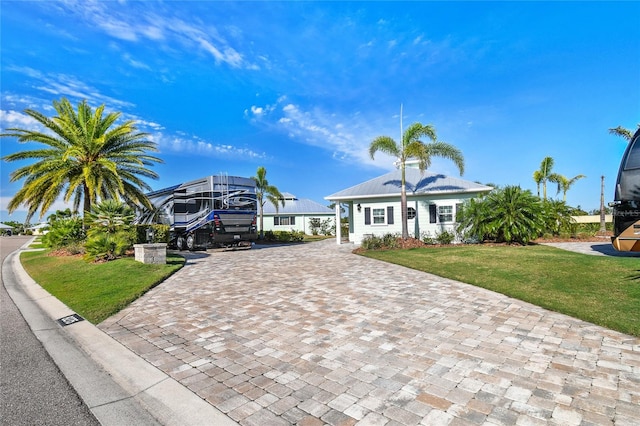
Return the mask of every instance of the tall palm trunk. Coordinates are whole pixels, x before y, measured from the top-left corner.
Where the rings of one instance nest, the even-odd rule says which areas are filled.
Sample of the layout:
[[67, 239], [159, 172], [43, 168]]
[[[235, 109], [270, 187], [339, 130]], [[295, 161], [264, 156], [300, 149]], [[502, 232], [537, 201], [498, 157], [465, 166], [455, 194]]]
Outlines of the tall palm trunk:
[[406, 186], [405, 171], [405, 167], [404, 162], [401, 166], [401, 200], [402, 234], [402, 238], [406, 240], [409, 237], [408, 232], [408, 227], [407, 204]]
[[83, 201], [83, 212], [85, 215], [91, 211], [92, 202], [88, 185], [85, 183], [83, 183], [83, 194], [84, 192]]

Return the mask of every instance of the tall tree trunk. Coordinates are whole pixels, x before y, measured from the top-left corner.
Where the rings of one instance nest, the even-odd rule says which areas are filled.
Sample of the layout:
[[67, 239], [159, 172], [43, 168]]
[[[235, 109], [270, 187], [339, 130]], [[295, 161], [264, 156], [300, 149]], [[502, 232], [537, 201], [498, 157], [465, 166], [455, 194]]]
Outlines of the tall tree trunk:
[[262, 240], [264, 239], [263, 222], [263, 203], [261, 203], [260, 206], [260, 239]]
[[83, 184], [83, 192], [84, 190], [83, 199], [83, 213], [85, 214], [90, 212], [91, 210], [92, 203], [91, 196], [88, 186], [84, 182]]
[[405, 171], [405, 166], [404, 161], [401, 165], [401, 204], [402, 238], [405, 240], [409, 238], [408, 231], [407, 202], [406, 190]]

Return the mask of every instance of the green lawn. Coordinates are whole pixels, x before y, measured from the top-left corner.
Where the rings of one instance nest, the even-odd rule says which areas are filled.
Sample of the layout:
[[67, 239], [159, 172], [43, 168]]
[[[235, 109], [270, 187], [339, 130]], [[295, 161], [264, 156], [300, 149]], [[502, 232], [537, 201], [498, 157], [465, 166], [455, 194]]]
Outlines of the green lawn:
[[504, 246], [462, 245], [449, 247], [362, 252], [364, 256], [402, 265], [485, 288], [618, 331], [640, 337], [640, 258], [609, 257], [580, 254], [546, 246]]
[[95, 324], [118, 312], [147, 291], [164, 280], [184, 265], [185, 258], [167, 254], [167, 265], [142, 264], [130, 257], [104, 263], [88, 263], [81, 258], [68, 256], [61, 257], [47, 256], [48, 250], [43, 251], [23, 252], [21, 256], [22, 265], [31, 277], [49, 292], [87, 320]]

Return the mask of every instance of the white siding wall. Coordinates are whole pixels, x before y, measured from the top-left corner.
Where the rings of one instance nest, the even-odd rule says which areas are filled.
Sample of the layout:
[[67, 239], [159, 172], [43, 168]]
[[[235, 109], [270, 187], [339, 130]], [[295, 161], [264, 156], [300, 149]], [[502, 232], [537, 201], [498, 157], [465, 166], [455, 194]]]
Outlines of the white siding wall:
[[331, 225], [335, 224], [335, 214], [312, 214], [296, 215], [283, 213], [275, 216], [281, 217], [286, 216], [291, 217], [291, 216], [295, 217], [295, 225], [282, 225], [274, 226], [274, 215], [264, 215], [264, 231], [300, 231], [306, 234], [311, 234], [310, 219], [317, 218], [322, 221], [331, 220]]
[[[353, 232], [349, 237], [355, 244], [360, 244], [365, 236], [369, 235], [382, 236], [388, 233], [402, 235], [402, 224], [400, 200], [396, 197], [387, 199], [380, 199], [362, 200], [358, 203], [354, 201], [353, 212]], [[455, 232], [456, 207], [467, 199], [472, 198], [474, 195], [457, 194], [455, 198], [440, 196], [431, 196], [427, 198], [408, 198], [407, 207], [416, 209], [416, 218], [408, 220], [409, 236], [420, 238], [427, 233], [433, 238], [444, 230]], [[441, 222], [438, 209], [441, 206], [451, 206], [452, 221]], [[373, 218], [373, 209], [384, 209], [385, 223], [381, 224], [375, 224]], [[430, 223], [430, 204], [436, 205], [436, 223]], [[393, 207], [393, 224], [388, 224], [388, 207]], [[371, 217], [371, 224], [365, 224], [366, 208], [370, 209]], [[360, 211], [356, 208], [360, 204]]]

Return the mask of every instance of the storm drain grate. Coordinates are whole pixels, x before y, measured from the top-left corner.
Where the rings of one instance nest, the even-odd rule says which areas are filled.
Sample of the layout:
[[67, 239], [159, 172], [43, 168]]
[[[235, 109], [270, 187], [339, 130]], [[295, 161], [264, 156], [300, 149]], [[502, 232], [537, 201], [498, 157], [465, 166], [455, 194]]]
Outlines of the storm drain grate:
[[73, 315], [66, 316], [57, 320], [58, 323], [62, 326], [66, 326], [85, 320], [80, 315], [76, 314], [71, 314]]

